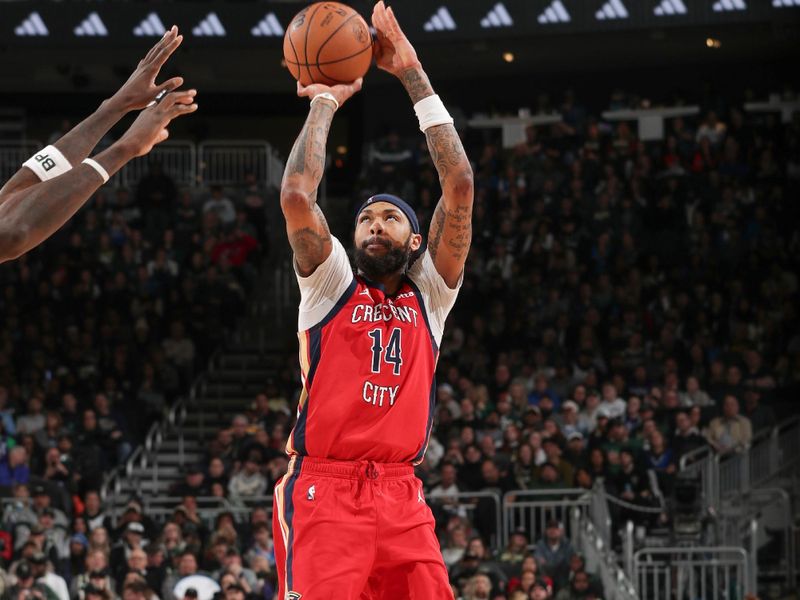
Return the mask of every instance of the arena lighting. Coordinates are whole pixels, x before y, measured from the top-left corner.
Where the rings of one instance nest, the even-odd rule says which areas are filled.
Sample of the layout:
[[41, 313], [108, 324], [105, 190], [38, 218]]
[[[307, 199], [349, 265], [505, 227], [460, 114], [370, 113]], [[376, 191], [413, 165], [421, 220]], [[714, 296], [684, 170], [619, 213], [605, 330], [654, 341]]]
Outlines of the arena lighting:
[[719, 49], [721, 46], [721, 41], [717, 39], [708, 37], [705, 42], [707, 47], [711, 49]]
[[511, 52], [504, 52], [502, 55], [503, 60], [508, 63], [512, 63], [515, 59], [515, 55]]
[[337, 154], [343, 155], [347, 153], [347, 147], [343, 145], [339, 145], [336, 149]]

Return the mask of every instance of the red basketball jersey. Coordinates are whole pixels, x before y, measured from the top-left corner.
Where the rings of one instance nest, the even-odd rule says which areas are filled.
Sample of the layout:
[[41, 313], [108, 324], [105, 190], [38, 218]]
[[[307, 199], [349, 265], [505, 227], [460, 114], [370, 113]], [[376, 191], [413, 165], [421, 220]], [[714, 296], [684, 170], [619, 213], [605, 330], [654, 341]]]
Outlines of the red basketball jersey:
[[302, 293], [299, 341], [303, 383], [296, 424], [287, 443], [287, 453], [329, 459], [420, 463], [424, 455], [434, 418], [435, 372], [444, 319], [452, 306], [458, 291], [449, 289], [436, 271], [427, 253], [414, 264], [396, 294], [387, 297], [381, 287], [353, 274], [343, 247], [334, 239], [334, 249], [330, 257], [308, 278], [299, 278]]

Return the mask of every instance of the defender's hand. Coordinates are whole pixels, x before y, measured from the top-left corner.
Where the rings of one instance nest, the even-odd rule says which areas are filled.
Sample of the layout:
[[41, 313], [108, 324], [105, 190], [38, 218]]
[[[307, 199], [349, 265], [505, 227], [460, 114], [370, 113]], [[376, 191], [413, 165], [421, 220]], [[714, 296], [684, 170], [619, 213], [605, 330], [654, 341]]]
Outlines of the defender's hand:
[[406, 70], [420, 65], [416, 52], [406, 36], [401, 29], [391, 7], [387, 9], [382, 0], [375, 5], [372, 16], [372, 23], [377, 31], [377, 40], [374, 46], [374, 54], [377, 66], [381, 69], [399, 77], [400, 73]]
[[330, 93], [335, 97], [340, 107], [352, 96], [360, 90], [363, 82], [363, 78], [359, 78], [350, 84], [339, 84], [332, 86], [328, 86], [321, 84], [312, 84], [305, 87], [297, 81], [297, 94], [301, 97], [307, 97], [312, 99], [319, 94], [324, 93]]
[[183, 77], [176, 77], [157, 85], [155, 80], [164, 64], [175, 51], [183, 40], [183, 36], [178, 34], [178, 27], [174, 26], [166, 32], [160, 41], [153, 46], [143, 59], [139, 62], [137, 67], [123, 86], [117, 91], [112, 100], [118, 102], [124, 111], [139, 110], [146, 108], [155, 97], [164, 90], [169, 91], [176, 89], [183, 84]]
[[196, 90], [184, 90], [170, 93], [159, 103], [142, 111], [128, 130], [118, 142], [127, 147], [134, 156], [142, 156], [150, 152], [153, 146], [167, 139], [169, 134], [167, 127], [172, 120], [180, 116], [194, 112], [199, 107], [194, 101], [196, 94]]

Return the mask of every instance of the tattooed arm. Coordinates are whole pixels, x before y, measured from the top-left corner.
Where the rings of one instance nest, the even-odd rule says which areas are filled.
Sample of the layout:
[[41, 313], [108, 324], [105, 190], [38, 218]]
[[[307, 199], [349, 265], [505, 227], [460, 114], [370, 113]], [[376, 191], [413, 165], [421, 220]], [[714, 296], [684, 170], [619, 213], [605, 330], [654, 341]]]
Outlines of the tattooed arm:
[[[431, 127], [425, 131], [429, 150], [438, 173], [442, 192], [442, 196], [435, 210], [428, 236], [428, 250], [438, 272], [451, 288], [456, 286], [463, 270], [471, 242], [473, 194], [473, 176], [471, 166], [455, 128], [450, 123]], [[414, 104], [435, 93], [418, 59], [414, 49], [400, 28], [392, 9], [386, 8], [381, 0], [373, 9], [372, 22], [378, 34], [376, 57], [377, 66], [395, 75], [400, 79]]]
[[[282, 211], [286, 220], [287, 233], [300, 275], [309, 276], [330, 255], [332, 247], [330, 231], [322, 211], [316, 203], [317, 189], [322, 178], [325, 164], [326, 145], [330, 127], [337, 105], [332, 100], [322, 98], [311, 104], [307, 119], [288, 157], [281, 186], [280, 198]], [[361, 88], [362, 79], [347, 85], [325, 86], [318, 84], [303, 86], [297, 83], [298, 95], [311, 98], [323, 93], [331, 93], [340, 106]]]

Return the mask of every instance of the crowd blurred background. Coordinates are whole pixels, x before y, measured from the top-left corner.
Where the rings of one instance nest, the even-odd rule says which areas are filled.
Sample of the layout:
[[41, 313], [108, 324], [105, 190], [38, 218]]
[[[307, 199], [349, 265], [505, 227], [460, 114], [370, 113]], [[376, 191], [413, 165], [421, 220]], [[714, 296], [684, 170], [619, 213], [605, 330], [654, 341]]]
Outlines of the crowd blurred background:
[[[791, 410], [791, 399], [800, 386], [799, 265], [800, 114], [783, 124], [778, 115], [752, 115], [718, 97], [696, 118], [671, 118], [663, 141], [643, 143], [630, 123], [607, 123], [570, 91], [553, 103], [564, 122], [527, 129], [525, 142], [504, 150], [497, 135], [461, 128], [476, 176], [473, 244], [460, 297], [448, 322], [439, 361], [436, 424], [425, 460], [419, 467], [457, 599], [603, 599], [602, 584], [571, 544], [559, 519], [517, 530], [499, 553], [489, 550], [496, 525], [479, 510], [468, 513], [453, 497], [458, 492], [585, 489], [601, 484], [608, 494], [631, 505], [612, 514], [618, 526], [637, 506], [653, 509], [638, 524], [652, 530], [667, 527], [680, 457], [707, 444], [720, 453], [734, 453]], [[196, 499], [213, 495], [233, 501], [269, 496], [287, 465], [283, 447], [293, 422], [300, 380], [291, 342], [286, 349], [287, 377], [266, 382], [248, 410], [219, 425], [200, 464], [192, 464], [169, 494], [179, 499], [170, 518], [160, 523], [143, 513], [142, 498], [131, 497], [122, 515], [113, 519], [99, 494], [105, 474], [125, 461], [147, 430], [189, 386], [233, 328], [270, 257], [271, 239], [281, 236], [281, 224], [269, 221], [276, 194], [250, 176], [230, 189], [179, 189], [157, 165], [132, 189], [105, 187], [55, 238], [13, 263], [0, 266], [0, 490], [4, 496], [0, 545], [4, 598], [52, 600], [185, 600], [197, 590], [176, 583], [199, 573], [219, 583], [223, 600], [273, 600], [275, 581], [270, 505], [256, 506], [245, 521], [223, 512], [209, 523]], [[389, 131], [369, 145], [357, 189], [362, 196], [380, 190], [401, 194], [416, 207], [425, 231], [439, 195], [437, 177], [422, 139]], [[349, 204], [360, 204], [360, 195], [327, 201], [326, 211]], [[627, 100], [615, 94], [611, 108]]]

